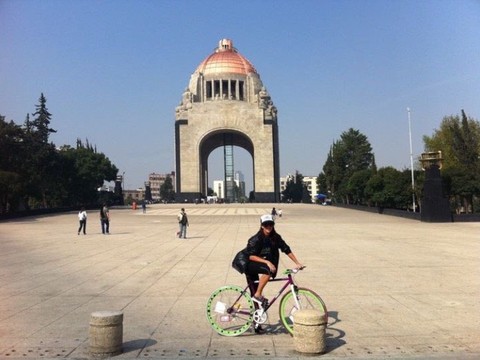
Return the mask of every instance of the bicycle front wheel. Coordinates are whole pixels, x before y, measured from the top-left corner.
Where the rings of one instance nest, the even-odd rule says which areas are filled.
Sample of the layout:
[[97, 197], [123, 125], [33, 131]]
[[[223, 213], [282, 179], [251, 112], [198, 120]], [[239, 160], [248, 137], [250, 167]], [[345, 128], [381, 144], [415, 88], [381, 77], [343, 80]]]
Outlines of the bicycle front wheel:
[[253, 322], [254, 304], [249, 294], [241, 288], [237, 286], [228, 285], [220, 288], [214, 291], [209, 298], [207, 302], [206, 311], [207, 318], [209, 323], [215, 331], [221, 335], [228, 336], [237, 336], [247, 331]]
[[283, 296], [280, 302], [279, 309], [279, 314], [281, 322], [290, 334], [293, 334], [293, 318], [295, 312], [301, 309], [311, 309], [318, 310], [324, 317], [325, 323], [328, 323], [328, 316], [327, 309], [324, 302], [315, 292], [305, 288], [297, 288], [295, 296], [296, 294], [297, 302], [295, 299], [291, 291], [290, 291]]

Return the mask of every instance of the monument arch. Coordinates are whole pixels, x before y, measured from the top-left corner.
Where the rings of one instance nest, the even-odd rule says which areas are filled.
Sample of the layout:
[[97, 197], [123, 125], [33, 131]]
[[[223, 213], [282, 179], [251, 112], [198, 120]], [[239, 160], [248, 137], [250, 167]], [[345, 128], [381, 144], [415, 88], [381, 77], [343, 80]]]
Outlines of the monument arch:
[[[252, 156], [253, 170], [253, 181], [255, 200], [259, 202], [277, 202], [280, 198], [279, 175], [279, 153], [277, 111], [270, 96], [253, 65], [234, 48], [231, 40], [223, 39], [213, 53], [203, 60], [192, 75], [188, 86], [183, 93], [181, 103], [175, 108], [175, 156], [177, 201], [181, 202], [204, 198], [208, 187], [208, 157], [212, 151], [221, 146], [228, 147], [238, 146], [244, 149]], [[223, 163], [227, 164], [229, 160], [226, 155]]]

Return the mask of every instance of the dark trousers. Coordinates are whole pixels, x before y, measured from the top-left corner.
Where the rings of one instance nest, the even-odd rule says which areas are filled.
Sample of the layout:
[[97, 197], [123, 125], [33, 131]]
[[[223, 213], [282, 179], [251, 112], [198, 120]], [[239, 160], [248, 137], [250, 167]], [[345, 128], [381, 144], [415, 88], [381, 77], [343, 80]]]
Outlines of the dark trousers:
[[252, 296], [254, 295], [258, 287], [258, 283], [254, 282], [259, 280], [259, 274], [264, 274], [269, 275], [274, 278], [276, 274], [271, 274], [269, 267], [265, 264], [253, 261], [249, 261], [247, 265], [245, 273], [248, 285]]
[[87, 220], [85, 219], [83, 220], [79, 220], [79, 227], [78, 232], [79, 234], [82, 230], [83, 227], [83, 234], [86, 234], [86, 224]]
[[109, 231], [109, 219], [101, 219], [101, 223], [102, 231], [103, 234], [107, 233], [108, 235]]

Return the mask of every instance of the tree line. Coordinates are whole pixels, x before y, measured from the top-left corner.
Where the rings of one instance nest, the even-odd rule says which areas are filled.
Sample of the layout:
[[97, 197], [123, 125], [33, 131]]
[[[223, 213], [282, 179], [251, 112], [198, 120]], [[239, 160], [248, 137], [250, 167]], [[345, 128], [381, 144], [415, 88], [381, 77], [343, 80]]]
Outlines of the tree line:
[[116, 179], [118, 170], [104, 154], [97, 151], [96, 147], [89, 144], [88, 139], [85, 144], [78, 138], [75, 147], [67, 145], [56, 147], [54, 143], [49, 140], [50, 135], [56, 132], [50, 125], [52, 115], [48, 110], [46, 104], [47, 100], [42, 93], [39, 99], [39, 104], [35, 105], [35, 112], [27, 115], [23, 125], [18, 125], [11, 120], [7, 121], [4, 116], [0, 116], [0, 194], [0, 214], [31, 209], [94, 205], [100, 201], [98, 188], [102, 187], [105, 181], [112, 181]]
[[[23, 124], [19, 125], [0, 116], [0, 214], [32, 209], [96, 205], [106, 200], [98, 190], [103, 184], [117, 179], [118, 170], [104, 154], [97, 151], [96, 147], [77, 138], [75, 147], [64, 145], [58, 147], [49, 140], [51, 134], [56, 132], [50, 125], [52, 115], [47, 109], [45, 97], [42, 93], [33, 113], [27, 115]], [[411, 187], [411, 169], [398, 170], [390, 166], [377, 168], [373, 151], [367, 137], [358, 130], [351, 128], [346, 131], [331, 145], [327, 158], [317, 179], [319, 191], [332, 202], [412, 210], [414, 198], [416, 210], [421, 208], [424, 174], [418, 162], [414, 170], [415, 187]], [[480, 192], [480, 122], [466, 115], [462, 109], [461, 115], [446, 116], [432, 135], [423, 137], [425, 152], [441, 151], [443, 158], [442, 176], [445, 194], [449, 196], [452, 210], [469, 213], [477, 211], [480, 207], [478, 196]], [[282, 195], [283, 202], [311, 202], [311, 195], [303, 181], [303, 175], [298, 171], [288, 181]], [[174, 199], [173, 185], [169, 177], [161, 189], [161, 197], [167, 200]]]
[[[421, 168], [421, 164], [417, 162], [414, 171], [414, 184], [412, 188], [411, 169], [398, 170], [391, 166], [377, 168], [373, 151], [367, 137], [358, 130], [351, 128], [341, 134], [340, 138], [331, 145], [327, 158], [317, 179], [319, 191], [333, 202], [410, 210], [415, 206], [417, 212], [422, 206], [424, 174]], [[480, 122], [466, 115], [462, 109], [461, 115], [444, 116], [439, 128], [435, 130], [432, 136], [423, 136], [425, 152], [442, 151], [443, 163], [441, 173], [444, 186], [444, 192], [449, 198], [452, 211], [470, 213], [480, 210], [478, 197], [480, 193]], [[282, 196], [286, 201], [299, 202], [310, 202], [310, 195], [302, 181], [303, 176], [297, 172], [294, 178], [289, 180]]]

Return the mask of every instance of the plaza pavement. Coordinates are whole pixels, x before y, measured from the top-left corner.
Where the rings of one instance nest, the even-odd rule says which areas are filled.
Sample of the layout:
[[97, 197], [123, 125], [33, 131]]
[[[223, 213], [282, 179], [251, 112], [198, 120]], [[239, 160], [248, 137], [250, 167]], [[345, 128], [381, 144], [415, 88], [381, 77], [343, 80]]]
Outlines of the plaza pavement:
[[[223, 337], [213, 332], [206, 320], [205, 302], [213, 289], [226, 284], [243, 284], [245, 279], [230, 266], [234, 254], [245, 246], [247, 239], [259, 229], [259, 216], [271, 210], [272, 204], [224, 205], [185, 205], [190, 221], [186, 240], [176, 239], [178, 205], [150, 205], [144, 215], [141, 210], [111, 209], [111, 235], [101, 235], [97, 211], [88, 211], [87, 236], [77, 235], [77, 213], [32, 217], [0, 222], [0, 359], [88, 358], [88, 336], [90, 313], [101, 310], [121, 310], [124, 314], [123, 330], [124, 352], [118, 359], [145, 358], [157, 359], [240, 358], [305, 358], [294, 350], [293, 340], [279, 325], [278, 313], [273, 308], [269, 314], [269, 331], [262, 336], [248, 332], [238, 337]], [[276, 228], [307, 268], [295, 277], [301, 285], [311, 288], [321, 295], [328, 307], [327, 352], [321, 359], [480, 359], [480, 247], [478, 223], [426, 223], [389, 216], [332, 207], [292, 204], [281, 206], [284, 216], [277, 221]], [[265, 295], [272, 296], [278, 284], [269, 284]], [[280, 269], [290, 266], [290, 260], [282, 255]]]

